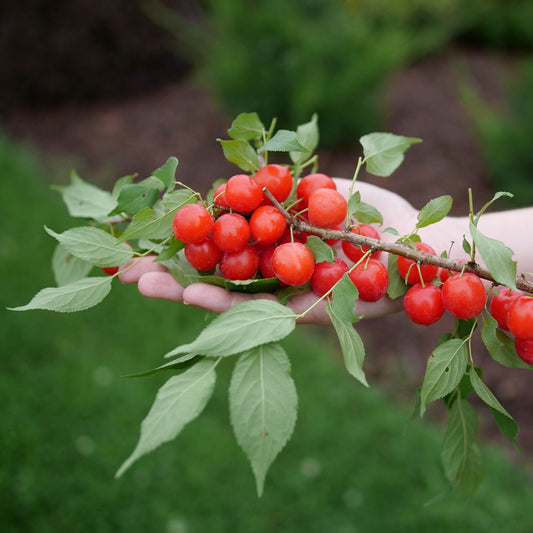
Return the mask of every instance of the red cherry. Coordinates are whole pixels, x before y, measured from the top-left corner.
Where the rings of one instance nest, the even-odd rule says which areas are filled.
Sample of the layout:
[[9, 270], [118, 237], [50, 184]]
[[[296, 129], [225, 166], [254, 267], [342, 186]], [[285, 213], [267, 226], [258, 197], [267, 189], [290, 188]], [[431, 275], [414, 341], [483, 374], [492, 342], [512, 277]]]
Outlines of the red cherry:
[[214, 268], [218, 263], [222, 256], [222, 252], [216, 245], [212, 237], [211, 236], [197, 243], [186, 243], [184, 250], [185, 256], [190, 265], [200, 271], [208, 271]]
[[310, 280], [312, 290], [319, 296], [326, 294], [342, 277], [348, 270], [348, 267], [344, 261], [337, 257], [336, 256], [333, 263], [326, 261], [320, 262], [315, 265], [315, 268]]
[[[409, 284], [413, 285], [421, 282], [420, 275], [415, 261], [398, 255], [397, 262], [398, 272], [402, 278], [406, 280]], [[421, 276], [424, 283], [430, 283], [436, 276], [438, 272], [438, 266], [423, 264], [420, 267]], [[427, 244], [422, 242], [418, 242], [414, 244], [418, 251], [424, 252], [432, 255], [436, 255], [435, 250]]]
[[525, 340], [533, 340], [533, 298], [528, 296], [520, 296], [510, 305], [507, 317], [507, 322], [509, 330], [516, 337]]
[[312, 253], [304, 244], [297, 242], [289, 242], [277, 246], [272, 257], [272, 264], [275, 275], [279, 280], [288, 285], [296, 286], [304, 284], [310, 280], [314, 270], [314, 259]]
[[256, 249], [249, 245], [247, 245], [236, 251], [223, 253], [219, 266], [222, 274], [226, 279], [235, 280], [244, 280], [251, 279], [256, 273], [259, 268], [260, 261], [259, 258], [259, 253]]
[[336, 191], [336, 183], [328, 176], [321, 173], [314, 173], [306, 176], [299, 181], [296, 189], [297, 197], [299, 200], [298, 205], [298, 209], [303, 209], [307, 207], [310, 194], [314, 191], [321, 188], [329, 188]]
[[490, 314], [498, 322], [498, 327], [504, 330], [508, 330], [508, 322], [507, 318], [509, 307], [522, 293], [517, 292], [507, 288], [502, 288], [498, 293], [491, 298], [490, 305]]
[[101, 270], [108, 275], [111, 276], [115, 275], [118, 271], [119, 270], [119, 266], [113, 266], [111, 267], [101, 267]]
[[225, 195], [226, 183], [220, 183], [222, 184], [218, 185], [214, 191], [213, 196], [213, 200], [215, 204], [219, 207], [223, 208], [227, 208], [229, 207], [226, 200]]
[[329, 228], [334, 227], [340, 224], [346, 219], [347, 211], [347, 202], [343, 195], [335, 190], [327, 188], [314, 190], [309, 197], [308, 206], [308, 218], [310, 223], [317, 226]]
[[173, 229], [176, 239], [186, 243], [198, 242], [205, 239], [212, 231], [214, 223], [214, 219], [204, 205], [200, 204], [187, 204], [179, 209], [176, 213], [173, 220]]
[[252, 240], [259, 245], [265, 245], [272, 244], [280, 239], [284, 233], [287, 226], [286, 220], [282, 213], [275, 207], [271, 205], [264, 205], [257, 208], [251, 215], [249, 223]]
[[442, 298], [445, 309], [457, 318], [465, 320], [477, 316], [485, 306], [486, 300], [486, 296], [485, 289], [481, 280], [478, 276], [472, 273], [463, 273], [463, 275], [450, 276], [442, 286]]
[[348, 274], [350, 278], [358, 290], [359, 294], [359, 299], [363, 301], [372, 302], [377, 301], [385, 295], [388, 287], [388, 283], [389, 279], [387, 270], [383, 263], [373, 259], [370, 259], [361, 263]]
[[265, 248], [260, 251], [260, 271], [263, 278], [272, 278], [276, 277], [273, 268], [272, 264], [272, 260], [273, 254], [276, 248], [275, 244]]
[[[356, 245], [347, 241], [342, 241], [342, 248], [347, 257], [355, 263], [361, 259], [365, 252], [369, 250], [369, 247]], [[379, 234], [373, 227], [366, 224], [360, 224], [351, 228], [351, 231], [356, 234], [377, 239], [379, 239]], [[372, 259], [377, 259], [381, 256], [381, 251], [376, 251], [371, 254]]]
[[[263, 167], [255, 174], [253, 178], [258, 185], [261, 191], [262, 191], [265, 186], [279, 203], [285, 202], [291, 192], [293, 184], [293, 179], [288, 167], [277, 164], [270, 164]], [[270, 200], [263, 192], [263, 202], [268, 205], [272, 205]]]
[[520, 358], [526, 363], [533, 366], [533, 340], [523, 339], [519, 338], [515, 338], [514, 344], [517, 353]]
[[440, 288], [432, 284], [425, 285], [424, 287], [420, 284], [415, 284], [406, 292], [403, 303], [405, 311], [410, 320], [417, 324], [424, 325], [430, 325], [438, 321], [444, 313], [445, 309], [442, 300], [442, 296]]
[[247, 220], [241, 215], [237, 213], [226, 213], [217, 218], [214, 224], [213, 231], [213, 236], [214, 242], [219, 249], [225, 252], [230, 252], [238, 250], [246, 245], [250, 237], [250, 228]]
[[257, 183], [249, 176], [244, 174], [240, 174], [231, 177], [226, 184], [225, 195], [226, 201], [229, 207], [234, 210], [241, 213], [246, 213], [251, 212], [259, 206], [263, 200], [263, 194]]

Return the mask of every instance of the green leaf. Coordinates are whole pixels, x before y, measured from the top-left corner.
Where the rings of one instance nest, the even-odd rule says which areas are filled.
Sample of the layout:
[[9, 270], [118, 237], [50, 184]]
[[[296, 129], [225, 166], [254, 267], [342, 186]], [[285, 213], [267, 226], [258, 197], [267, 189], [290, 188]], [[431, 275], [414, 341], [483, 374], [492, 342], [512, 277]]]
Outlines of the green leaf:
[[27, 305], [9, 309], [17, 311], [33, 310], [38, 309], [55, 311], [60, 312], [73, 312], [85, 310], [98, 304], [107, 296], [111, 289], [112, 277], [107, 276], [105, 277], [88, 277], [60, 287], [45, 288], [38, 292]]
[[185, 245], [182, 241], [177, 240], [173, 235], [168, 245], [169, 246], [164, 247], [158, 254], [157, 262], [161, 262], [173, 258], [180, 250], [184, 249]]
[[190, 264], [186, 259], [184, 254], [184, 250], [182, 249], [170, 259], [165, 259], [157, 258], [155, 261], [160, 263], [167, 268], [179, 284], [186, 288], [189, 285], [200, 281], [200, 274]]
[[257, 152], [261, 153], [265, 151], [282, 152], [309, 152], [308, 148], [307, 148], [300, 143], [296, 132], [287, 130], [278, 130], [273, 137], [258, 149]]
[[470, 222], [470, 232], [477, 248], [487, 268], [496, 281], [503, 285], [518, 291], [515, 284], [516, 282], [517, 262], [512, 259], [514, 252], [500, 241], [485, 236]]
[[475, 224], [477, 227], [477, 224], [482, 214], [496, 201], [500, 198], [503, 197], [508, 197], [512, 198], [514, 195], [509, 192], [499, 191], [494, 194], [493, 198], [484, 205], [476, 215], [475, 218]]
[[360, 138], [360, 142], [363, 147], [363, 151], [366, 164], [366, 171], [377, 176], [386, 177], [390, 176], [400, 165], [404, 158], [404, 154], [411, 145], [421, 142], [421, 139], [401, 136], [389, 133], [371, 133]]
[[498, 426], [502, 434], [508, 438], [512, 443], [516, 445], [516, 438], [519, 430], [518, 425], [509, 413], [505, 409], [486, 385], [481, 379], [476, 372], [471, 370], [469, 373], [471, 384], [479, 398], [491, 408]]
[[205, 358], [201, 356], [189, 354], [183, 356], [152, 369], [132, 374], [121, 376], [125, 378], [136, 378], [149, 376], [164, 371], [172, 370], [174, 374], [178, 375], [186, 371], [201, 360]]
[[171, 211], [175, 212], [176, 209], [190, 203], [196, 203], [197, 199], [195, 195], [192, 191], [185, 188], [182, 188], [166, 192], [163, 196], [161, 200], [161, 204], [166, 211]]
[[276, 302], [264, 299], [242, 302], [218, 316], [207, 326], [193, 342], [185, 345], [179, 346], [165, 356], [169, 357], [181, 353], [194, 353], [213, 357], [233, 355], [253, 348], [259, 345], [280, 340], [292, 332], [295, 327], [296, 317], [292, 310]]
[[137, 177], [137, 174], [133, 174], [131, 175], [127, 175], [120, 178], [116, 181], [113, 187], [111, 195], [113, 199], [116, 201], [123, 187], [126, 185], [132, 184], [134, 179]]
[[452, 206], [453, 198], [447, 194], [430, 200], [419, 212], [417, 218], [418, 221], [416, 225], [417, 228], [422, 228], [438, 222], [447, 216]]
[[60, 192], [69, 212], [70, 216], [74, 217], [87, 218], [102, 222], [108, 218], [108, 213], [113, 210], [116, 205], [116, 201], [109, 192], [103, 190], [85, 181], [79, 177], [75, 171], [71, 172], [71, 184], [64, 187], [53, 187]]
[[232, 139], [249, 141], [261, 137], [265, 128], [257, 113], [242, 113], [236, 117], [231, 126], [227, 131], [228, 134]]
[[250, 172], [254, 172], [259, 169], [260, 165], [257, 153], [247, 141], [241, 139], [231, 140], [219, 140], [221, 145], [226, 159], [230, 162], [235, 164], [244, 171]]
[[317, 263], [325, 261], [333, 263], [335, 259], [335, 253], [332, 247], [327, 244], [321, 239], [316, 236], [312, 235], [307, 238], [306, 242], [306, 246], [312, 253], [316, 264]]
[[200, 282], [222, 287], [230, 291], [237, 291], [251, 294], [262, 293], [273, 293], [279, 288], [280, 284], [279, 280], [276, 278], [262, 278], [243, 280], [230, 280], [220, 276], [210, 275], [200, 276], [198, 280]]
[[404, 295], [408, 291], [409, 287], [399, 273], [397, 265], [397, 256], [393, 254], [388, 254], [388, 268], [389, 282], [387, 290], [387, 294], [390, 299], [395, 299]]
[[490, 355], [495, 361], [504, 366], [510, 368], [516, 368], [531, 369], [532, 367], [521, 360], [517, 354], [514, 345], [514, 341], [503, 332], [497, 329], [497, 321], [488, 313], [482, 322], [480, 333], [482, 340]]
[[162, 444], [175, 438], [187, 424], [196, 418], [203, 410], [212, 394], [216, 379], [215, 368], [217, 363], [210, 360], [203, 359], [185, 372], [179, 375], [171, 377], [160, 389], [148, 414], [141, 424], [141, 433], [140, 438], [133, 452], [122, 465], [117, 472], [115, 477], [119, 477], [141, 456], [153, 450]]
[[470, 255], [472, 251], [472, 247], [468, 240], [467, 240], [465, 236], [463, 236], [462, 247], [464, 251], [465, 251], [467, 255]]
[[346, 368], [350, 374], [364, 385], [368, 387], [366, 377], [362, 368], [364, 362], [365, 354], [364, 345], [359, 335], [354, 328], [351, 322], [343, 320], [336, 315], [330, 302], [327, 302], [326, 310], [338, 337]]
[[88, 226], [69, 229], [59, 235], [45, 226], [45, 230], [59, 242], [71, 254], [98, 267], [117, 266], [121, 265], [129, 261], [133, 255], [132, 248], [128, 245], [124, 243], [118, 243], [117, 239], [103, 230], [93, 227]]
[[297, 414], [297, 393], [293, 380], [290, 375], [290, 362], [283, 348], [278, 343], [259, 346], [242, 354], [237, 361], [232, 376], [229, 391], [230, 417], [237, 441], [249, 459], [254, 473], [258, 496], [262, 495], [266, 474], [271, 464], [290, 438], [295, 425]]
[[289, 155], [293, 163], [300, 164], [304, 162], [314, 151], [317, 147], [319, 142], [319, 131], [317, 123], [318, 118], [318, 114], [313, 114], [311, 121], [307, 123], [298, 126], [296, 132], [299, 143], [307, 149], [307, 152], [295, 151], [290, 151]]
[[128, 184], [123, 186], [118, 196], [117, 205], [109, 214], [110, 216], [116, 214], [125, 213], [128, 215], [133, 215], [145, 207], [152, 207], [158, 198], [160, 193], [160, 189], [141, 183], [136, 184]]
[[421, 392], [421, 415], [424, 414], [427, 403], [443, 397], [451, 392], [459, 383], [465, 372], [468, 361], [468, 353], [465, 341], [461, 339], [451, 339], [437, 346], [428, 360]]
[[159, 179], [164, 185], [168, 190], [175, 182], [175, 173], [179, 162], [177, 158], [172, 156], [173, 157], [168, 158], [164, 165], [153, 171], [152, 175]]
[[93, 267], [94, 266], [90, 263], [74, 256], [64, 247], [60, 244], [58, 244], [55, 249], [52, 258], [52, 268], [57, 286], [63, 286], [81, 279], [87, 276]]
[[474, 408], [465, 400], [458, 397], [451, 407], [448, 427], [444, 437], [441, 453], [441, 458], [446, 478], [453, 484], [458, 484], [469, 497], [473, 496], [480, 484], [482, 477], [482, 459], [479, 449], [475, 440], [478, 428], [478, 420]]
[[345, 273], [338, 282], [334, 285], [331, 296], [332, 296], [332, 307], [334, 312], [337, 317], [349, 323], [358, 322], [362, 318], [354, 315], [354, 305], [359, 295], [358, 290], [349, 277], [348, 273]]

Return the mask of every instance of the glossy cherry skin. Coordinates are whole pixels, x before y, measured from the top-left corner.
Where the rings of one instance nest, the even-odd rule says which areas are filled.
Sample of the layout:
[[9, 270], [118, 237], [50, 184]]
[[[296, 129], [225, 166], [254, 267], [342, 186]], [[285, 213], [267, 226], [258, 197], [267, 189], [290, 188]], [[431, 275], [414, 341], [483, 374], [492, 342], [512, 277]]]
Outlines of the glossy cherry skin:
[[387, 270], [383, 263], [373, 259], [369, 259], [368, 261], [364, 261], [352, 270], [348, 275], [358, 290], [360, 300], [370, 302], [375, 302], [382, 298], [387, 292], [389, 278]]
[[[369, 246], [359, 246], [347, 241], [342, 241], [342, 249], [348, 258], [355, 263], [361, 259], [365, 252], [369, 250]], [[368, 237], [375, 239], [379, 239], [379, 234], [372, 226], [365, 224], [359, 224], [351, 228], [351, 231], [356, 234]], [[381, 256], [381, 251], [374, 251], [371, 256], [373, 259], [377, 259]]]
[[455, 275], [448, 278], [442, 287], [442, 297], [444, 306], [447, 311], [455, 317], [461, 319], [467, 319], [472, 318], [478, 315], [484, 307], [486, 303], [486, 295], [484, 286], [480, 278], [472, 273], [463, 273], [463, 275]]
[[227, 209], [229, 207], [226, 200], [225, 195], [226, 183], [221, 183], [221, 184], [217, 186], [213, 193], [213, 203], [219, 207]]
[[344, 261], [336, 256], [333, 263], [326, 261], [317, 263], [310, 280], [312, 291], [319, 296], [326, 294], [342, 277], [348, 270], [348, 267]]
[[[293, 183], [293, 178], [288, 167], [277, 164], [270, 164], [263, 167], [254, 175], [253, 179], [258, 185], [261, 191], [266, 187], [276, 200], [280, 203], [284, 202], [288, 197], [292, 189]], [[267, 205], [272, 205], [271, 201], [263, 192], [263, 202]]]
[[272, 244], [280, 239], [284, 233], [287, 227], [287, 223], [283, 214], [275, 207], [271, 205], [261, 205], [252, 214], [250, 218], [249, 223], [252, 241], [262, 246]]
[[205, 239], [212, 231], [214, 224], [214, 219], [204, 205], [200, 204], [187, 204], [179, 209], [176, 213], [173, 220], [173, 229], [176, 239], [186, 243], [194, 242], [198, 242]]
[[314, 270], [315, 265], [313, 256], [310, 250], [304, 244], [297, 242], [289, 242], [277, 246], [272, 257], [272, 267], [277, 278], [282, 282], [288, 285], [295, 286], [301, 285], [306, 283], [310, 280]]
[[260, 264], [259, 253], [256, 249], [249, 245], [247, 245], [236, 251], [223, 253], [219, 266], [221, 273], [226, 279], [235, 280], [244, 280], [251, 279], [257, 272]]
[[517, 353], [520, 358], [526, 363], [533, 366], [533, 340], [515, 338], [514, 344]]
[[213, 227], [213, 236], [214, 242], [218, 248], [225, 252], [229, 252], [236, 251], [245, 246], [248, 242], [251, 234], [248, 222], [243, 216], [237, 213], [226, 213], [217, 218]]
[[[406, 280], [409, 284], [413, 285], [421, 282], [420, 275], [415, 261], [402, 256], [398, 256], [397, 261], [398, 272], [402, 278]], [[423, 264], [419, 266], [422, 277], [423, 283], [430, 283], [436, 276], [438, 272], [438, 266]], [[435, 250], [428, 244], [421, 242], [416, 242], [415, 245], [418, 251], [424, 252], [432, 255], [436, 255]]]
[[310, 224], [322, 227], [331, 228], [340, 224], [346, 219], [347, 213], [347, 202], [343, 195], [335, 190], [327, 188], [322, 188], [312, 192], [309, 198], [307, 215]]
[[257, 182], [247, 175], [243, 174], [239, 174], [232, 177], [227, 181], [225, 191], [225, 198], [226, 202], [231, 209], [240, 213], [247, 213], [251, 212], [259, 206], [263, 201], [263, 194]]
[[298, 209], [303, 209], [307, 207], [310, 194], [316, 190], [322, 188], [329, 188], [336, 191], [336, 184], [328, 175], [320, 173], [313, 173], [315, 174], [310, 174], [302, 178], [298, 183], [296, 191], [299, 200], [297, 205]]
[[433, 284], [428, 284], [423, 287], [420, 283], [409, 288], [404, 297], [403, 303], [405, 312], [409, 319], [415, 323], [421, 325], [430, 325], [436, 322], [443, 316], [445, 309], [442, 300], [441, 289]]
[[491, 298], [490, 307], [489, 307], [491, 316], [496, 320], [500, 329], [508, 330], [508, 319], [507, 319], [509, 308], [516, 299], [521, 296], [521, 293], [512, 290], [508, 288], [501, 288], [498, 293]]
[[510, 306], [507, 316], [507, 320], [509, 331], [518, 338], [525, 340], [533, 340], [533, 298], [528, 296], [519, 296]]
[[212, 237], [210, 236], [202, 241], [195, 243], [186, 243], [184, 250], [185, 256], [190, 265], [200, 271], [208, 271], [214, 268], [220, 260], [222, 256], [222, 252], [216, 245]]

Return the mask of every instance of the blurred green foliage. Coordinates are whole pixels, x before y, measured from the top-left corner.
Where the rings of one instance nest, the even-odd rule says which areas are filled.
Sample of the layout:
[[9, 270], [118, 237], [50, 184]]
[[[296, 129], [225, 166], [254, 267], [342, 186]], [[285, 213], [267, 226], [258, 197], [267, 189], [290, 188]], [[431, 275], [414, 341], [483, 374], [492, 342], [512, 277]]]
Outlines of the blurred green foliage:
[[53, 283], [50, 260], [55, 242], [43, 231], [44, 224], [60, 232], [72, 224], [58, 194], [49, 190], [49, 176], [32, 155], [0, 137], [0, 173], [2, 177], [0, 271], [2, 279], [0, 398], [2, 417], [0, 456], [0, 521], [3, 531], [33, 533], [78, 532], [215, 533], [291, 531], [320, 532], [480, 532], [525, 533], [531, 530], [527, 509], [533, 497], [533, 483], [526, 473], [515, 467], [501, 451], [484, 449], [487, 475], [477, 496], [468, 504], [458, 491], [427, 507], [424, 503], [448, 489], [438, 459], [443, 430], [426, 421], [402, 430], [409, 413], [373, 389], [362, 388], [344, 370], [337, 345], [324, 328], [303, 327], [285, 341], [299, 393], [299, 416], [295, 434], [269, 473], [264, 498], [257, 499], [250, 467], [237, 445], [229, 423], [227, 393], [232, 363], [222, 364], [216, 391], [205, 412], [174, 441], [144, 458], [119, 481], [112, 476], [137, 441], [140, 422], [147, 413], [157, 390], [168, 377], [162, 374], [143, 379], [123, 379], [119, 376], [157, 366], [167, 349], [192, 339], [203, 327], [203, 310], [140, 297], [135, 287], [118, 285], [101, 305], [85, 312], [66, 315], [43, 311], [16, 313], [4, 308], [25, 303], [38, 290]]

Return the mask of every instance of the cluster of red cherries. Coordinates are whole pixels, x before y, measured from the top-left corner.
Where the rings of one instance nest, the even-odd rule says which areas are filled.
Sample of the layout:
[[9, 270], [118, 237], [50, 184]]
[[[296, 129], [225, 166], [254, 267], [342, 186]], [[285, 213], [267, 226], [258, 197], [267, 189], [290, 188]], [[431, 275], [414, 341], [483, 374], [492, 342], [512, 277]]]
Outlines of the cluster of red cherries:
[[[317, 296], [325, 296], [346, 273], [357, 289], [361, 301], [376, 302], [386, 294], [389, 281], [387, 268], [379, 259], [381, 252], [346, 241], [326, 241], [331, 247], [341, 247], [349, 263], [336, 256], [333, 261], [315, 262], [312, 252], [305, 244], [308, 235], [289, 227], [286, 218], [264, 192], [265, 187], [280, 205], [287, 201], [293, 189], [294, 180], [288, 167], [269, 163], [253, 175], [237, 174], [215, 188], [213, 195], [213, 205], [207, 206], [202, 203], [187, 204], [178, 210], [173, 220], [175, 238], [185, 243], [184, 253], [188, 262], [199, 272], [209, 272], [216, 268], [223, 277], [230, 280], [248, 280], [256, 277], [277, 278], [283, 286], [301, 286], [308, 283]], [[398, 272], [409, 286], [404, 298], [404, 310], [413, 322], [426, 326], [437, 322], [446, 311], [457, 318], [466, 320], [477, 316], [487, 304], [486, 290], [480, 277], [470, 272], [458, 273], [398, 256], [397, 261]], [[348, 204], [345, 198], [337, 190], [335, 182], [326, 174], [314, 173], [301, 178], [297, 183], [295, 200], [286, 208], [293, 215], [321, 228], [343, 230], [346, 224]], [[517, 354], [529, 364], [533, 364], [533, 298], [505, 288], [491, 298], [490, 311], [499, 327], [514, 334]], [[363, 223], [352, 225], [349, 231], [379, 240], [379, 233], [371, 226]], [[420, 251], [435, 255], [435, 251], [428, 243], [418, 242], [414, 246]]]

